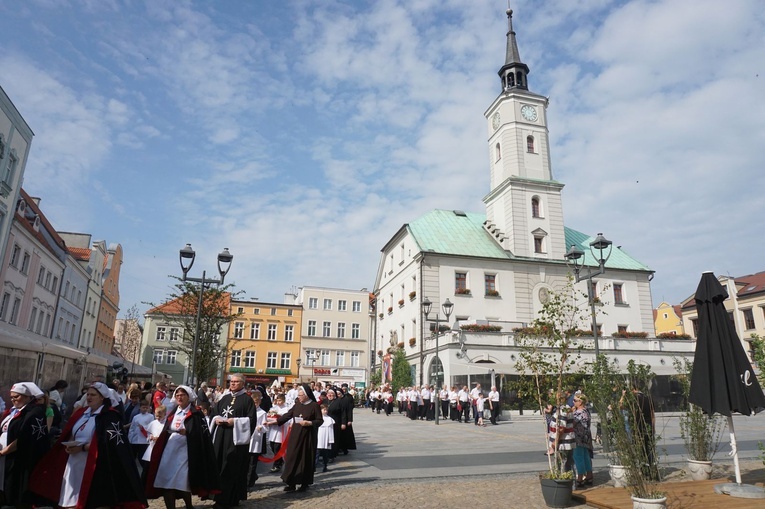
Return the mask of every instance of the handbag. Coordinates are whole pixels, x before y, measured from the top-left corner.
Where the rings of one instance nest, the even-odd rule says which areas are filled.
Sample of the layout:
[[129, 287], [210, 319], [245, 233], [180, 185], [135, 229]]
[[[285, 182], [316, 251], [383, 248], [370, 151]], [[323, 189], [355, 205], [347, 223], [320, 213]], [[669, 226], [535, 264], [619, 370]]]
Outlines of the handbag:
[[460, 413], [462, 411], [462, 407], [461, 403], [457, 403], [457, 409]]

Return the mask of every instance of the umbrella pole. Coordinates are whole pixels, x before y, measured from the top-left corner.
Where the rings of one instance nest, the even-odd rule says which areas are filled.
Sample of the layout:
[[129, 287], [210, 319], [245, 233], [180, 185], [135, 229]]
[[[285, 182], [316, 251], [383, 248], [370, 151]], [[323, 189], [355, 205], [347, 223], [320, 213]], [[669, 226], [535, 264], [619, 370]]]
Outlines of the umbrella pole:
[[728, 426], [730, 431], [730, 435], [731, 451], [729, 455], [733, 456], [735, 470], [736, 482], [738, 485], [742, 485], [741, 476], [739, 462], [737, 451], [737, 447], [734, 428], [732, 414], [727, 417], [728, 422]]

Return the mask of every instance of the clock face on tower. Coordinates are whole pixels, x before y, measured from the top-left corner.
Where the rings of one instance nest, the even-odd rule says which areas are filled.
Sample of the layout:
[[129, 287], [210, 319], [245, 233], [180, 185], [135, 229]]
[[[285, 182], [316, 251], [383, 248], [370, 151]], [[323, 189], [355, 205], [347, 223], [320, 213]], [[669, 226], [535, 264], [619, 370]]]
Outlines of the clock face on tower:
[[537, 114], [536, 110], [534, 106], [528, 105], [523, 105], [521, 108], [521, 114], [525, 120], [532, 122], [537, 121]]
[[501, 113], [497, 112], [492, 116], [492, 125], [495, 130], [500, 126], [500, 114]]

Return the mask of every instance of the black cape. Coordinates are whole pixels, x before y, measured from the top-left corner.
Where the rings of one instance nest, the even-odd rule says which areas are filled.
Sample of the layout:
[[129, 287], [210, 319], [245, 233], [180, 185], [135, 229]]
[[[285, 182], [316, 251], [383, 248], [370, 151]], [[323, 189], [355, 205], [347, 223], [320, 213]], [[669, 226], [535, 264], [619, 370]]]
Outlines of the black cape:
[[294, 422], [290, 429], [284, 464], [281, 477], [283, 481], [289, 485], [301, 484], [306, 485], [313, 484], [317, 447], [318, 429], [323, 422], [323, 418], [320, 406], [314, 401], [310, 400], [306, 404], [296, 401], [292, 408], [285, 414], [277, 418], [277, 422], [280, 426], [295, 417], [299, 417], [306, 421], [311, 421], [313, 426], [303, 426]]
[[11, 505], [16, 506], [31, 503], [33, 500], [27, 492], [29, 477], [35, 466], [49, 449], [50, 445], [45, 408], [32, 402], [24, 407], [9, 423], [7, 435], [7, 443], [17, 442], [17, 451], [5, 456], [5, 505]]
[[[239, 501], [247, 499], [247, 477], [249, 461], [249, 444], [235, 445], [233, 439], [233, 428], [229, 426], [216, 426], [214, 431], [213, 446], [216, 464], [220, 475], [220, 486], [221, 492], [214, 497], [216, 503], [226, 506], [233, 506], [238, 505]], [[256, 425], [256, 415], [257, 410], [251, 398], [246, 392], [242, 391], [236, 398], [230, 393], [223, 396], [216, 406], [214, 414], [227, 418], [246, 417], [250, 418], [250, 430], [254, 429]]]
[[[200, 411], [192, 407], [191, 412], [184, 421], [188, 454], [188, 471], [189, 483], [192, 493], [205, 499], [212, 495], [220, 493], [220, 479], [216, 464], [216, 459], [211, 436], [205, 418]], [[153, 487], [157, 472], [165, 446], [171, 434], [170, 429], [173, 418], [168, 418], [162, 431], [152, 451], [149, 472], [147, 477], [146, 488], [147, 498], [157, 498], [162, 495], [162, 490]]]

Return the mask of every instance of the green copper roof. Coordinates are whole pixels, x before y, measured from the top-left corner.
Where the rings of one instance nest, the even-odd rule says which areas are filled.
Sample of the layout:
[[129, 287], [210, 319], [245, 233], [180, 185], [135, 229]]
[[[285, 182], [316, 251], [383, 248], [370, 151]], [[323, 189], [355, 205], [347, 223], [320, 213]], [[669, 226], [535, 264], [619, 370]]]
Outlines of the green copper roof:
[[[486, 218], [485, 214], [481, 214], [448, 210], [433, 210], [408, 224], [408, 229], [422, 252], [433, 252], [450, 255], [502, 259], [521, 259], [500, 247], [482, 227]], [[614, 247], [606, 266], [610, 268], [619, 269], [651, 271], [650, 268], [636, 260], [620, 249]], [[574, 243], [585, 252], [585, 265], [596, 265], [589, 250], [589, 244], [594, 238], [565, 226], [565, 233], [567, 250]], [[529, 259], [535, 261], [541, 261], [535, 258]]]

